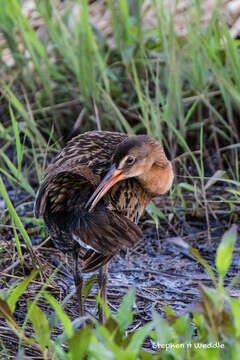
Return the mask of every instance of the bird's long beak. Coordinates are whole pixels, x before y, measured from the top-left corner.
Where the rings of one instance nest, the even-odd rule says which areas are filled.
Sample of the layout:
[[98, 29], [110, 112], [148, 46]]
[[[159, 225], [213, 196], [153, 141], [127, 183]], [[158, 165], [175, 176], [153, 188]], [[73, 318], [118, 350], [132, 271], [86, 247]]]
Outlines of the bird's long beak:
[[112, 166], [106, 175], [100, 183], [84, 207], [88, 207], [91, 203], [91, 205], [89, 209], [90, 212], [96, 205], [99, 201], [107, 192], [112, 186], [118, 182], [123, 179], [123, 171], [121, 170], [117, 170], [113, 164]]

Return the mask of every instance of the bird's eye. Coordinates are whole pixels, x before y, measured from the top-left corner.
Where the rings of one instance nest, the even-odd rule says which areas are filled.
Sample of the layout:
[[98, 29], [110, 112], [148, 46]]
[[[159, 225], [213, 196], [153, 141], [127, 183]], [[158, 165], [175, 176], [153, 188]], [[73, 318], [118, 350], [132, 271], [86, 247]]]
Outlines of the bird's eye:
[[125, 162], [128, 166], [133, 165], [135, 163], [136, 159], [134, 156], [128, 156]]

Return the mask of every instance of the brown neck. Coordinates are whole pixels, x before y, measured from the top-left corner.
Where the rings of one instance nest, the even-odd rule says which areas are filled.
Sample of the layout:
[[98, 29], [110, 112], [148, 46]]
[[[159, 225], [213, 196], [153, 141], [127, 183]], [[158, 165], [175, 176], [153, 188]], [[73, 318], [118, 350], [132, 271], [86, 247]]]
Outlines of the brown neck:
[[149, 171], [141, 175], [138, 179], [142, 186], [143, 186], [144, 190], [153, 195], [152, 196], [152, 197], [163, 194], [169, 190], [172, 184], [173, 178], [172, 164], [169, 161], [166, 166], [163, 168], [155, 164], [153, 164]]

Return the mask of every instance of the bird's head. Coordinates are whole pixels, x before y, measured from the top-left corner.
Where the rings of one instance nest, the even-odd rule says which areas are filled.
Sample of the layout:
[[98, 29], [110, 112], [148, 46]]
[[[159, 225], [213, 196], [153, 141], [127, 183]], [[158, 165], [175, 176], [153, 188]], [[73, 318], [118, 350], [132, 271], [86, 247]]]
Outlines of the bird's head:
[[151, 192], [156, 195], [162, 194], [170, 189], [173, 179], [173, 173], [171, 163], [167, 158], [163, 149], [159, 142], [153, 138], [143, 135], [139, 135], [137, 136], [130, 136], [118, 145], [113, 155], [112, 161], [112, 165], [105, 176], [96, 189], [86, 204], [88, 207], [91, 203], [90, 210], [91, 211], [99, 201], [108, 191], [113, 185], [122, 180], [135, 177], [143, 186], [150, 193], [152, 188], [157, 190]]

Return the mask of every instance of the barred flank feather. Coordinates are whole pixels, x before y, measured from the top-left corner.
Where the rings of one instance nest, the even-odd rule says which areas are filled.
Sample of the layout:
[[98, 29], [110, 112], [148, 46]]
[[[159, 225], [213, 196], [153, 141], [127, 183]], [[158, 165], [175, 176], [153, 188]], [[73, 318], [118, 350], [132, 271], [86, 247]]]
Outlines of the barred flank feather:
[[94, 271], [98, 269], [109, 261], [110, 261], [113, 256], [114, 255], [103, 255], [102, 253], [98, 253], [91, 249], [89, 249], [83, 258], [82, 269], [83, 272], [86, 273]]
[[44, 219], [47, 225], [56, 247], [65, 252], [68, 251], [72, 251], [78, 244], [72, 234], [76, 235], [83, 242], [100, 253], [103, 252], [107, 255], [112, 255], [118, 252], [121, 248], [128, 247], [132, 247], [142, 238], [142, 233], [139, 227], [125, 217], [107, 209], [103, 204], [98, 204], [93, 212], [88, 212], [87, 208], [82, 207], [80, 208], [76, 206], [70, 210], [52, 211], [45, 211]]

